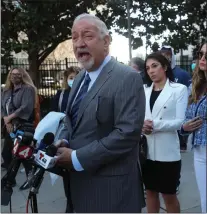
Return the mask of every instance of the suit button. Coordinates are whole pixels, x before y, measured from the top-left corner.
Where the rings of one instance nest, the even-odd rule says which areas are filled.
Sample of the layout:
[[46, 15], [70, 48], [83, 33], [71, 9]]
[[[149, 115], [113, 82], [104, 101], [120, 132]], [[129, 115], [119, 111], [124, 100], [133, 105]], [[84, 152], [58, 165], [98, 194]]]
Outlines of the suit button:
[[164, 109], [166, 109], [166, 106], [164, 106]]
[[162, 120], [162, 118], [159, 119]]

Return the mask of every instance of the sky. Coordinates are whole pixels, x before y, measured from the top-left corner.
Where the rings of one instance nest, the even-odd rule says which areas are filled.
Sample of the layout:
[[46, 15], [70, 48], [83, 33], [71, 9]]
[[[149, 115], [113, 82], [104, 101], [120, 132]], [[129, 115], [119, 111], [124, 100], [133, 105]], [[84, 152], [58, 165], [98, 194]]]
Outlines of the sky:
[[[128, 38], [124, 37], [125, 36], [120, 35], [117, 33], [113, 32], [112, 35], [112, 42], [110, 48], [110, 52], [112, 56], [117, 57], [117, 60], [122, 62], [127, 63], [129, 60], [129, 53], [128, 42]], [[144, 45], [136, 50], [132, 50], [132, 57], [139, 56], [139, 57], [143, 56], [143, 58], [146, 54], [146, 51]]]
[[[112, 42], [110, 48], [110, 54], [115, 57], [117, 57], [117, 60], [124, 63], [128, 63], [129, 61], [129, 53], [128, 42], [128, 38], [125, 37], [117, 33], [113, 32], [112, 33]], [[146, 54], [145, 42], [145, 38], [143, 38], [143, 46], [135, 50], [132, 50], [132, 57], [137, 57], [145, 58]], [[187, 55], [191, 56], [193, 47], [190, 45], [189, 44], [188, 50], [184, 50], [182, 54]], [[164, 41], [161, 39], [156, 41], [159, 43], [157, 44], [162, 45], [160, 44]], [[147, 50], [148, 55], [151, 51], [151, 50], [149, 47]], [[151, 39], [152, 44], [155, 40], [155, 38], [151, 38]], [[175, 55], [178, 57], [181, 55], [179, 53]]]

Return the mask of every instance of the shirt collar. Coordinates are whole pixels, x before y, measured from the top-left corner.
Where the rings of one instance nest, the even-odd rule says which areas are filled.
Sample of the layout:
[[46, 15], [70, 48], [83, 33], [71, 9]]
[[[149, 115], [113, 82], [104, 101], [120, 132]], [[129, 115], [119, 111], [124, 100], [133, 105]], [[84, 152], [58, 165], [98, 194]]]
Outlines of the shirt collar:
[[92, 79], [90, 80], [95, 80], [98, 76], [102, 70], [105, 65], [111, 60], [111, 56], [109, 55], [107, 55], [102, 63], [98, 69], [94, 71], [90, 72], [86, 71], [86, 75], [89, 74], [89, 77]]

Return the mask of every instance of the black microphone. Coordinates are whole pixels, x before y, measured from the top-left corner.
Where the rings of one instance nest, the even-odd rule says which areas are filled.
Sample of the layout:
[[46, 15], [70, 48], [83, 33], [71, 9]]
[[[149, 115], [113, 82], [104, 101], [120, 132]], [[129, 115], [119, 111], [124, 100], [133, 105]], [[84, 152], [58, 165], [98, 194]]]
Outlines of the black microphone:
[[43, 138], [43, 143], [47, 145], [51, 145], [54, 141], [55, 137], [53, 133], [49, 132], [45, 134]]
[[48, 145], [50, 145], [54, 142], [54, 138], [55, 138], [54, 134], [50, 132], [49, 132], [45, 134], [38, 147], [36, 150], [36, 151], [41, 150], [43, 150], [44, 151]]
[[32, 208], [32, 212], [34, 213], [38, 213], [37, 200], [36, 195], [38, 192], [42, 182], [44, 178], [44, 174], [46, 170], [57, 174], [64, 177], [67, 172], [66, 171], [59, 168], [57, 170], [53, 171], [55, 168], [56, 167], [51, 168], [54, 164], [55, 159], [52, 158], [50, 158], [55, 156], [58, 148], [53, 144], [52, 144], [54, 141], [54, 134], [50, 133], [46, 133], [41, 143], [48, 146], [45, 149], [46, 153], [41, 150], [39, 150], [35, 157], [36, 167], [39, 167], [36, 172], [35, 171], [33, 175], [30, 180], [30, 181], [27, 182], [31, 184], [31, 186], [30, 191], [28, 197], [28, 203], [31, 199], [33, 205]]
[[[38, 190], [42, 182], [44, 177], [43, 177], [46, 170], [39, 164], [40, 165], [38, 169], [34, 175], [33, 179], [32, 177], [32, 182], [29, 197], [33, 192], [33, 194], [38, 192]], [[52, 133], [46, 133], [43, 139], [43, 143], [47, 145], [46, 149], [45, 147], [46, 152], [45, 155], [52, 157], [54, 157], [55, 156], [57, 152], [57, 147], [51, 143], [55, 142], [54, 141], [54, 134]], [[42, 157], [41, 158], [42, 160]]]

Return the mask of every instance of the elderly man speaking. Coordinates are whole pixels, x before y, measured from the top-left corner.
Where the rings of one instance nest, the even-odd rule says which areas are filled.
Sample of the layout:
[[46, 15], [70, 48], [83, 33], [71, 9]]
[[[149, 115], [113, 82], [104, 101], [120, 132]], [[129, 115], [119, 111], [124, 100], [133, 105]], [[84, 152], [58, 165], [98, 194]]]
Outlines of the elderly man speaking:
[[145, 98], [142, 81], [140, 75], [131, 68], [119, 63], [109, 55], [110, 35], [105, 23], [95, 16], [87, 14], [81, 14], [75, 19], [72, 29], [72, 39], [75, 56], [84, 69], [77, 76], [74, 82], [70, 94], [66, 114], [65, 127], [61, 133], [58, 145], [58, 165], [70, 169], [69, 177], [71, 198], [75, 212], [80, 213], [104, 213], [116, 212], [121, 213], [135, 212], [140, 213], [143, 204], [142, 185], [138, 161], [138, 147], [145, 114]]

